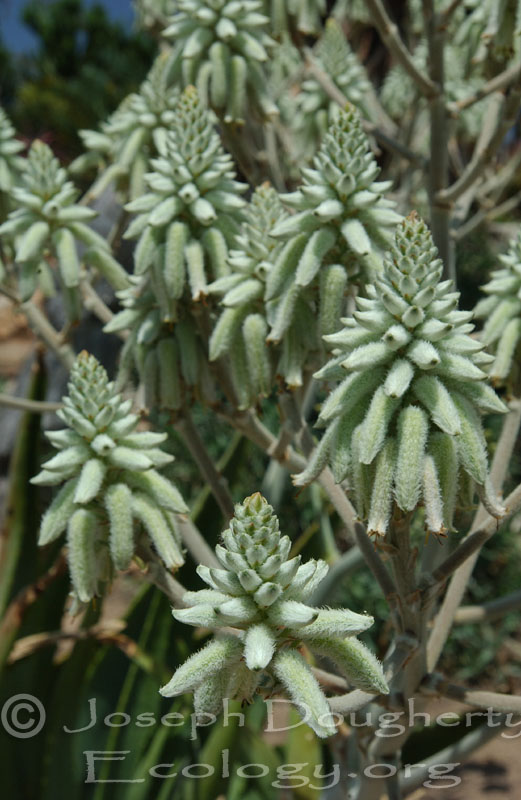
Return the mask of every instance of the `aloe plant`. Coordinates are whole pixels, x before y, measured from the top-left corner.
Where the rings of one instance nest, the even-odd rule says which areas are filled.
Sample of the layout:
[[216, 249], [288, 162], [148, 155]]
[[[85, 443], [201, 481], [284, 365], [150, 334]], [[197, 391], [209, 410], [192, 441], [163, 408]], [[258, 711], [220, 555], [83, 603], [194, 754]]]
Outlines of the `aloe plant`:
[[[509, 664], [493, 656], [519, 617], [520, 593], [502, 585], [501, 563], [515, 573], [515, 533], [521, 506], [514, 449], [521, 423], [519, 392], [521, 238], [516, 235], [520, 154], [514, 140], [520, 101], [518, 2], [406, 2], [398, 17], [384, 0], [281, 2], [274, 0], [141, 0], [137, 21], [157, 38], [158, 54], [144, 82], [94, 131], [82, 132], [85, 150], [67, 170], [44, 142], [33, 142], [25, 159], [9, 120], [0, 113], [0, 291], [35, 337], [33, 389], [26, 399], [1, 388], [0, 405], [24, 414], [21, 443], [11, 464], [13, 518], [6, 517], [4, 615], [2, 726], [17, 725], [11, 695], [34, 692], [46, 706], [47, 726], [33, 743], [10, 737], [3, 753], [7, 795], [87, 798], [96, 777], [96, 799], [133, 798], [275, 797], [292, 789], [300, 796], [336, 791], [355, 800], [410, 796], [482, 744], [520, 713], [519, 698], [508, 693]], [[412, 772], [400, 764], [412, 730], [406, 714], [426, 710], [433, 695], [498, 714], [500, 724], [473, 729], [437, 752], [425, 743], [425, 757]], [[457, 634], [445, 650], [453, 626], [466, 621], [488, 645], [472, 669], [497, 682], [495, 692], [468, 687]], [[277, 749], [263, 733], [264, 703], [279, 698], [293, 706]], [[78, 706], [86, 700], [108, 731], [60, 738], [66, 723], [85, 725]], [[35, 414], [56, 452], [45, 456], [24, 503], [24, 486], [40, 461]], [[98, 173], [81, 197], [68, 175]], [[58, 364], [70, 378], [64, 399], [57, 404]], [[470, 273], [486, 294], [473, 311]], [[20, 783], [13, 766], [21, 762], [39, 765]], [[103, 237], [89, 226], [97, 210]], [[494, 585], [486, 573], [493, 555]], [[66, 612], [81, 615], [70, 627]]]

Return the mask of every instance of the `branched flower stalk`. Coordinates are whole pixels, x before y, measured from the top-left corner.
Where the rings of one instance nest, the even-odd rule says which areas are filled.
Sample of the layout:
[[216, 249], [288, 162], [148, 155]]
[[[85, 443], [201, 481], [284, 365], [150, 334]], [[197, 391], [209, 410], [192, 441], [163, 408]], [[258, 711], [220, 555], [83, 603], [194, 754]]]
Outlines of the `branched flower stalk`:
[[194, 690], [195, 712], [217, 713], [222, 710], [224, 697], [251, 701], [256, 692], [274, 692], [280, 686], [290, 697], [304, 719], [320, 738], [336, 733], [327, 700], [299, 648], [304, 644], [315, 653], [333, 661], [351, 685], [370, 692], [387, 694], [388, 689], [380, 662], [356, 637], [372, 625], [374, 618], [344, 609], [319, 609], [309, 606], [306, 601], [328, 572], [327, 564], [321, 560], [302, 563], [300, 555], [288, 560], [291, 540], [280, 533], [278, 520], [272, 508], [258, 492], [235, 506], [235, 514], [215, 551], [223, 569], [199, 566], [196, 571], [210, 588], [186, 593], [183, 599], [189, 608], [173, 611], [175, 619], [189, 624], [217, 630], [231, 626], [237, 630], [237, 636], [221, 635], [193, 655], [177, 669], [172, 678], [160, 691], [168, 697]]
[[499, 519], [504, 513], [489, 480], [487, 450], [480, 415], [484, 413], [501, 413], [508, 410], [487, 383], [484, 368], [493, 358], [483, 351], [484, 345], [470, 336], [472, 313], [457, 310], [459, 293], [451, 291], [451, 281], [441, 281], [442, 265], [426, 224], [413, 213], [397, 229], [394, 243], [385, 258], [383, 274], [366, 288], [367, 297], [357, 297], [357, 309], [352, 318], [343, 319], [344, 329], [324, 338], [335, 347], [331, 361], [314, 377], [341, 380], [322, 406], [318, 421], [326, 430], [306, 470], [295, 478], [296, 485], [305, 485], [315, 478], [329, 460], [337, 482], [348, 479], [360, 518], [368, 520], [368, 533], [384, 536], [388, 530], [394, 502], [403, 512], [411, 512], [423, 501], [426, 529], [439, 535], [450, 529], [457, 496], [458, 468], [475, 482], [481, 499], [490, 513]]
[[43, 464], [43, 470], [30, 481], [38, 485], [63, 485], [42, 519], [39, 540], [41, 546], [49, 544], [67, 530], [68, 559], [74, 593], [78, 601], [85, 603], [103, 591], [103, 585], [110, 580], [114, 570], [127, 569], [133, 557], [139, 537], [145, 530], [166, 568], [177, 568], [184, 564], [176, 515], [189, 511], [177, 488], [156, 470], [173, 462], [173, 457], [160, 448], [168, 434], [136, 430], [140, 420], [139, 416], [130, 412], [132, 401], [123, 399], [117, 394], [104, 369], [94, 357], [83, 351], [78, 357], [71, 371], [67, 397], [63, 398], [64, 408], [56, 413], [68, 425], [64, 430], [46, 432], [48, 440], [60, 451]]

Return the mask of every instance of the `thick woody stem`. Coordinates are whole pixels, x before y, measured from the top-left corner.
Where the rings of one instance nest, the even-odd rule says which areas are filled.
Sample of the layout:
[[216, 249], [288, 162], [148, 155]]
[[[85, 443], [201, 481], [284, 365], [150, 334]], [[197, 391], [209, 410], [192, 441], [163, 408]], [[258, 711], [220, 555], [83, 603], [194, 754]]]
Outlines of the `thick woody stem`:
[[27, 411], [34, 413], [40, 413], [53, 412], [58, 410], [62, 407], [62, 403], [30, 400], [2, 393], [0, 393], [0, 406]]
[[188, 409], [184, 408], [183, 414], [175, 424], [175, 428], [181, 436], [186, 446], [208, 484], [225, 518], [228, 519], [232, 517], [234, 512], [234, 504], [228, 489], [226, 480], [219, 472], [209, 454], [204, 443], [199, 434]]
[[31, 328], [34, 330], [37, 335], [50, 349], [54, 351], [65, 367], [69, 370], [71, 369], [75, 359], [75, 354], [72, 348], [64, 342], [61, 335], [52, 325], [39, 308], [29, 301], [20, 304], [20, 309], [25, 315]]
[[461, 175], [449, 188], [439, 187], [436, 194], [436, 202], [440, 204], [450, 204], [459, 197], [480, 178], [483, 172], [502, 143], [506, 134], [514, 122], [518, 112], [521, 93], [521, 88], [518, 81], [510, 90], [509, 95], [505, 97], [499, 93], [493, 96], [491, 106], [488, 110], [486, 122], [476, 144], [471, 160]]
[[370, 13], [371, 18], [375, 25], [386, 47], [416, 83], [422, 93], [429, 99], [439, 94], [439, 88], [432, 78], [425, 75], [418, 69], [411, 56], [400, 37], [398, 29], [388, 15], [381, 0], [366, 0], [366, 5]]
[[357, 521], [354, 526], [356, 539], [361, 552], [373, 574], [380, 586], [385, 597], [391, 605], [395, 606], [397, 595], [397, 588], [388, 570], [379, 555], [374, 544], [368, 537], [365, 527]]
[[496, 91], [501, 91], [518, 80], [521, 75], [521, 62], [517, 62], [487, 82], [473, 94], [459, 101], [448, 104], [448, 112], [456, 116], [463, 110], [467, 108]]
[[[495, 519], [491, 518], [489, 522], [484, 525], [481, 530], [470, 532], [467, 537], [455, 551], [455, 555], [458, 554], [459, 548], [464, 546], [471, 547], [477, 543], [472, 555], [454, 572], [442, 605], [434, 623], [427, 647], [427, 663], [429, 671], [433, 671], [446, 641], [449, 635], [454, 617], [464, 595], [482, 546], [497, 530], [498, 524]], [[521, 506], [521, 484], [506, 498], [507, 515], [501, 522], [507, 521]], [[444, 564], [446, 570], [448, 565]]]
[[178, 515], [177, 520], [182, 538], [188, 550], [192, 556], [196, 564], [201, 564], [212, 567], [220, 568], [221, 566], [213, 550], [208, 544], [194, 523], [187, 517]]
[[454, 624], [461, 624], [476, 623], [498, 619], [511, 611], [521, 608], [521, 590], [498, 598], [487, 603], [480, 605], [462, 606], [457, 610], [454, 620]]
[[441, 674], [434, 673], [427, 676], [422, 683], [421, 690], [423, 694], [429, 694], [440, 695], [457, 700], [468, 705], [480, 708], [493, 708], [495, 712], [521, 714], [521, 697], [507, 694], [476, 690], [452, 683], [446, 680]]
[[136, 550], [136, 554], [146, 563], [147, 570], [144, 573], [145, 578], [151, 583], [155, 585], [167, 598], [174, 607], [181, 608], [185, 606], [182, 599], [186, 591], [185, 587], [176, 580], [167, 569], [160, 559], [147, 543], [141, 543]]
[[405, 796], [421, 785], [429, 778], [432, 769], [441, 765], [447, 765], [459, 764], [462, 759], [469, 755], [495, 737], [502, 731], [507, 720], [506, 715], [501, 715], [494, 728], [485, 724], [465, 736], [454, 744], [436, 753], [429, 758], [423, 759], [417, 770], [411, 772], [400, 780], [401, 788]]

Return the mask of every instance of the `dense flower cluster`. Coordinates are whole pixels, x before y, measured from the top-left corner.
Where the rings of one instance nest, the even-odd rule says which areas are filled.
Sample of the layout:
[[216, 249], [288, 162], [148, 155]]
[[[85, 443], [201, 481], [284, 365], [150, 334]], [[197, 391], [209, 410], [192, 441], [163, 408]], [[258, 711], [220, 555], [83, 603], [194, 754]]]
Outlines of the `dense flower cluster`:
[[16, 177], [20, 174], [24, 166], [24, 159], [18, 155], [24, 148], [23, 144], [15, 138], [15, 130], [5, 112], [0, 107], [0, 192], [8, 192], [12, 187]]
[[367, 296], [357, 298], [358, 309], [351, 318], [343, 319], [344, 329], [324, 338], [335, 347], [333, 358], [315, 377], [327, 379], [342, 377], [321, 408], [319, 422], [327, 428], [307, 469], [294, 480], [298, 485], [307, 484], [330, 460], [337, 482], [347, 477], [355, 494], [358, 514], [367, 521], [370, 533], [386, 534], [394, 500], [402, 511], [413, 511], [423, 498], [427, 530], [440, 534], [451, 527], [456, 495], [458, 466], [474, 480], [488, 511], [499, 518], [503, 511], [489, 482], [486, 445], [479, 412], [503, 412], [507, 409], [487, 383], [483, 369], [493, 358], [483, 351], [483, 344], [470, 337], [472, 313], [457, 310], [459, 293], [451, 291], [451, 281], [440, 281], [442, 266], [427, 226], [413, 213], [397, 228], [395, 240], [384, 262], [384, 273], [366, 288]]
[[393, 202], [383, 198], [382, 193], [390, 187], [390, 181], [376, 182], [379, 169], [370, 151], [369, 142], [361, 127], [359, 116], [353, 106], [348, 106], [331, 124], [313, 161], [314, 169], [301, 169], [303, 185], [293, 193], [281, 195], [282, 201], [297, 209], [298, 213], [283, 219], [273, 229], [270, 235], [289, 242], [270, 272], [266, 298], [270, 303], [268, 320], [271, 327], [269, 340], [280, 342], [293, 324], [300, 298], [318, 289], [322, 308], [331, 305], [326, 314], [331, 332], [338, 324], [347, 278], [361, 273], [370, 274], [381, 269], [381, 252], [391, 241], [391, 229], [401, 218], [393, 209]]
[[296, 281], [305, 286], [316, 274], [325, 260], [342, 264], [352, 273], [364, 268], [371, 270], [380, 269], [379, 253], [389, 245], [392, 238], [391, 230], [401, 218], [392, 208], [394, 204], [382, 196], [391, 187], [391, 181], [375, 181], [380, 170], [371, 152], [369, 142], [361, 126], [359, 114], [350, 104], [330, 125], [313, 160], [313, 168], [302, 168], [303, 184], [295, 192], [281, 195], [281, 199], [298, 212], [275, 227], [271, 235], [285, 239], [306, 232], [308, 241], [306, 255], [298, 265]]
[[265, 77], [262, 66], [268, 59], [268, 52], [274, 43], [265, 31], [269, 18], [262, 14], [262, 2], [258, 0], [213, 0], [206, 2], [199, 0], [177, 0], [177, 10], [164, 32], [165, 37], [174, 39], [174, 54], [171, 72], [173, 80], [195, 85], [203, 101], [224, 116], [225, 121], [244, 121], [248, 104], [258, 108], [266, 116], [276, 115], [277, 109], [266, 93]]
[[210, 293], [222, 295], [221, 304], [223, 308], [214, 328], [209, 345], [209, 356], [211, 360], [228, 356], [240, 408], [255, 404], [259, 395], [269, 395], [273, 384], [274, 370], [274, 352], [269, 352], [266, 342], [268, 331], [265, 303], [266, 282], [273, 262], [284, 246], [269, 236], [275, 224], [286, 215], [275, 190], [267, 184], [257, 189], [245, 211], [245, 220], [235, 240], [235, 249], [230, 250], [229, 263], [232, 270], [231, 274], [218, 279], [207, 287]]
[[212, 125], [212, 115], [202, 104], [195, 89], [189, 86], [181, 95], [174, 120], [166, 137], [159, 143], [160, 157], [151, 161], [152, 171], [144, 176], [149, 191], [127, 205], [126, 210], [138, 213], [124, 235], [128, 238], [139, 236], [135, 252], [135, 275], [151, 274], [159, 285], [157, 290], [171, 301], [179, 300], [188, 282], [193, 300], [198, 300], [206, 293], [207, 285], [206, 274], [209, 269], [215, 279], [231, 272], [227, 263], [227, 247], [241, 219], [240, 212], [245, 204], [240, 195], [248, 188], [235, 180], [235, 173], [231, 157], [224, 151], [218, 134]]
[[515, 354], [521, 339], [521, 233], [511, 242], [507, 253], [498, 257], [503, 266], [494, 272], [490, 281], [483, 287], [483, 291], [489, 296], [478, 303], [474, 312], [476, 317], [485, 319], [483, 330], [480, 336], [482, 342], [494, 351], [495, 357], [488, 373], [493, 381], [501, 382], [507, 379], [515, 364]]
[[[352, 104], [365, 116], [369, 116], [368, 101], [371, 94], [371, 85], [363, 67], [357, 57], [352, 51], [341, 27], [335, 19], [330, 18], [326, 23], [324, 32], [314, 48], [314, 56], [318, 65]], [[300, 148], [304, 154], [313, 155], [316, 150], [317, 143], [326, 132], [331, 121], [337, 117], [340, 111], [340, 106], [329, 97], [320, 83], [313, 75], [309, 75], [302, 81], [296, 98], [297, 104], [296, 113], [291, 125], [299, 138]]]
[[77, 290], [80, 280], [80, 262], [77, 249], [77, 241], [88, 247], [83, 256], [84, 261], [93, 264], [98, 270], [119, 283], [119, 288], [126, 284], [125, 272], [112, 257], [107, 241], [84, 223], [97, 215], [93, 210], [75, 203], [78, 191], [71, 181], [67, 180], [67, 174], [48, 146], [37, 139], [31, 146], [22, 175], [23, 186], [13, 186], [9, 193], [18, 206], [0, 227], [0, 234], [13, 241], [15, 249], [14, 257], [20, 268], [19, 277], [21, 295], [26, 299], [32, 295], [40, 278], [47, 279], [46, 289], [52, 293], [53, 281], [49, 273], [48, 260], [53, 258], [57, 260], [65, 298], [71, 315], [78, 313], [79, 294]]
[[63, 485], [42, 519], [38, 544], [47, 545], [67, 530], [68, 558], [74, 591], [79, 601], [86, 602], [101, 592], [103, 583], [110, 579], [112, 569], [126, 569], [132, 560], [140, 530], [145, 530], [163, 562], [169, 569], [183, 564], [176, 514], [188, 512], [187, 507], [175, 486], [156, 471], [174, 461], [173, 457], [158, 447], [167, 439], [167, 434], [136, 430], [140, 417], [130, 412], [131, 402], [117, 394], [104, 369], [94, 357], [83, 351], [77, 358], [70, 375], [68, 394], [63, 400], [64, 408], [56, 413], [68, 425], [64, 430], [46, 432], [51, 444], [60, 451], [43, 464], [43, 469], [31, 482], [40, 485]]
[[181, 94], [169, 132], [158, 144], [161, 157], [150, 160], [153, 171], [144, 175], [149, 191], [127, 205], [127, 210], [137, 213], [125, 233], [126, 238], [139, 237], [134, 254], [134, 274], [131, 285], [117, 294], [124, 309], [105, 326], [105, 332], [131, 331], [122, 353], [119, 382], [122, 386], [135, 368], [145, 388], [147, 407], [156, 405], [175, 410], [182, 406], [186, 388], [207, 404], [212, 404], [215, 393], [208, 365], [208, 357], [194, 309], [209, 294], [208, 278], [223, 279], [230, 276], [229, 252], [244, 216], [245, 201], [240, 196], [248, 187], [236, 181], [232, 158], [225, 152], [213, 124], [215, 115], [203, 106], [194, 87], [189, 87]]
[[194, 690], [195, 712], [219, 713], [225, 697], [249, 700], [270, 679], [285, 690], [318, 736], [325, 737], [335, 733], [327, 700], [311, 670], [298, 648], [303, 643], [317, 654], [331, 659], [352, 685], [372, 693], [387, 693], [388, 689], [381, 665], [369, 649], [355, 637], [373, 624], [373, 618], [344, 609], [318, 609], [306, 603], [329, 569], [322, 560], [301, 563], [301, 557], [288, 558], [291, 546], [290, 538], [280, 535], [278, 519], [265, 499], [257, 493], [237, 504], [229, 528], [222, 533], [223, 546], [218, 544], [215, 551], [223, 569], [199, 566], [196, 571], [210, 588], [186, 593], [183, 598], [188, 608], [172, 611], [176, 619], [191, 625], [215, 629], [232, 626], [238, 630], [239, 636], [225, 635], [212, 641], [178, 668], [169, 682], [160, 691], [166, 697]]
[[191, 399], [192, 392], [205, 405], [213, 405], [216, 395], [213, 379], [209, 370], [207, 348], [191, 316], [190, 307], [184, 303], [177, 303], [175, 321], [168, 317], [169, 310], [161, 300], [160, 292], [156, 292], [141, 278], [133, 277], [131, 287], [116, 293], [123, 309], [103, 328], [107, 334], [128, 330], [129, 334], [121, 350], [117, 385], [122, 386], [133, 383], [134, 371], [138, 374], [139, 382], [144, 390], [144, 401], [147, 409], [162, 408], [175, 411], [181, 408], [186, 398]]
[[116, 177], [119, 183], [125, 182], [130, 200], [139, 197], [145, 189], [144, 176], [150, 165], [150, 159], [158, 154], [173, 121], [179, 96], [179, 89], [169, 82], [169, 55], [165, 53], [158, 56], [138, 92], [128, 95], [107, 121], [102, 124], [100, 131], [82, 130], [80, 133], [88, 152], [74, 162], [71, 168], [79, 171], [94, 159], [101, 159], [110, 165], [104, 179]]

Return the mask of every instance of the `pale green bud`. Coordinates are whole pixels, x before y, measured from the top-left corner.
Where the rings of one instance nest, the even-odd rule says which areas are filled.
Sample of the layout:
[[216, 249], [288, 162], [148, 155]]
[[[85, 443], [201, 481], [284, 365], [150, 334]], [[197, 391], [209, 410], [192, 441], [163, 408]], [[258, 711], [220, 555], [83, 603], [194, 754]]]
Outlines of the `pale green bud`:
[[233, 626], [247, 626], [258, 619], [259, 615], [257, 605], [253, 600], [248, 597], [240, 597], [227, 601], [215, 609], [219, 619], [224, 623]]
[[310, 669], [302, 657], [296, 650], [286, 649], [279, 652], [274, 660], [273, 668], [277, 678], [281, 681], [300, 713], [316, 734], [322, 738], [332, 735], [336, 732], [332, 721], [329, 705]]
[[306, 640], [324, 636], [333, 637], [339, 636], [342, 637], [356, 635], [365, 631], [373, 624], [374, 618], [370, 616], [360, 614], [344, 609], [319, 609], [317, 618], [299, 630], [299, 636]]
[[86, 504], [95, 498], [100, 491], [107, 471], [107, 466], [100, 459], [92, 458], [84, 463], [76, 488], [74, 498], [74, 502], [78, 504]]
[[389, 689], [380, 662], [367, 647], [354, 637], [339, 639], [331, 637], [321, 637], [309, 641], [309, 645], [313, 651], [325, 656], [333, 661], [353, 686], [367, 692], [381, 694], [389, 694]]
[[363, 464], [370, 464], [382, 447], [384, 443], [389, 423], [394, 412], [398, 404], [398, 398], [391, 397], [385, 393], [384, 389], [381, 387], [375, 391], [361, 429], [359, 444], [359, 453], [360, 459]]
[[398, 449], [395, 472], [395, 495], [398, 506], [405, 511], [410, 511], [414, 509], [419, 499], [422, 481], [424, 455], [428, 431], [428, 419], [426, 415], [419, 407], [409, 406], [401, 411], [398, 421]]
[[393, 493], [393, 485], [396, 462], [396, 443], [394, 439], [388, 439], [376, 459], [376, 465], [374, 481], [372, 492], [368, 522], [368, 533], [382, 536], [386, 533], [392, 509]]
[[105, 494], [105, 506], [107, 510], [110, 530], [109, 537], [109, 543], [112, 561], [117, 569], [124, 569], [128, 568], [134, 552], [132, 508], [132, 495], [130, 489], [124, 484], [120, 483], [110, 486]]
[[98, 563], [96, 551], [96, 536], [97, 520], [94, 513], [85, 509], [79, 509], [74, 512], [70, 518], [67, 529], [68, 560], [72, 583], [79, 600], [86, 603], [97, 593], [98, 585]]
[[184, 560], [179, 547], [176, 536], [166, 516], [147, 495], [137, 493], [133, 496], [132, 505], [133, 515], [142, 523], [163, 562], [170, 568], [183, 566]]
[[181, 609], [174, 609], [172, 613], [175, 619], [186, 624], [201, 627], [215, 628], [220, 627], [222, 623], [213, 606], [208, 604], [200, 603], [192, 607]]
[[38, 542], [39, 546], [44, 546], [57, 538], [64, 532], [75, 507], [74, 497], [78, 480], [77, 478], [67, 482], [56, 496], [42, 518]]
[[242, 644], [234, 637], [227, 637], [222, 639], [209, 642], [205, 647], [194, 654], [181, 666], [177, 670], [171, 680], [159, 690], [164, 697], [171, 697], [192, 690], [209, 678], [214, 677], [239, 660], [242, 652]]
[[264, 624], [258, 624], [249, 628], [246, 635], [244, 645], [244, 655], [247, 667], [251, 670], [255, 670], [264, 669], [269, 663], [274, 655], [276, 643], [275, 638], [269, 627]]

